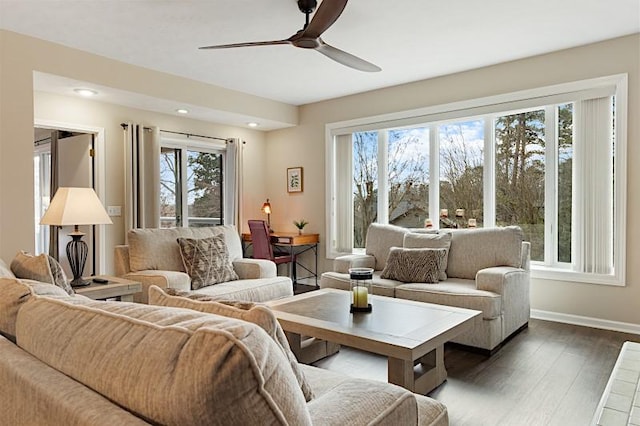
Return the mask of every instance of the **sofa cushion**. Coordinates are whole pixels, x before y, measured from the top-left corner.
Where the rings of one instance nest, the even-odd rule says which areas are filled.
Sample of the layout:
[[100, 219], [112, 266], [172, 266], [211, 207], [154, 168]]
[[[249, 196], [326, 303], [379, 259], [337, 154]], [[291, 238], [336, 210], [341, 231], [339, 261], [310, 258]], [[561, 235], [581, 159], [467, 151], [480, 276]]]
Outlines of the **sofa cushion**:
[[133, 229], [128, 232], [127, 237], [129, 248], [129, 264], [131, 271], [154, 270], [168, 270], [186, 272], [181, 258], [177, 238], [206, 238], [215, 235], [223, 234], [229, 251], [229, 257], [231, 261], [242, 256], [242, 249], [240, 239], [235, 227], [231, 225], [224, 226], [193, 228], [173, 228]]
[[73, 296], [70, 296], [62, 289], [52, 284], [29, 280], [21, 280], [14, 278], [0, 278], [0, 334], [15, 342], [15, 325], [18, 312], [23, 304], [34, 294], [52, 297], [68, 298]]
[[386, 260], [391, 247], [403, 247], [404, 235], [410, 230], [397, 226], [372, 223], [367, 230], [366, 241], [366, 253], [375, 257], [375, 270], [383, 270], [386, 265]]
[[433, 284], [408, 283], [397, 286], [395, 290], [397, 298], [464, 308], [482, 311], [483, 315], [483, 319], [491, 319], [500, 318], [502, 314], [502, 297], [498, 294], [488, 291], [482, 290], [478, 290], [474, 280], [455, 279], [451, 278], [446, 281]]
[[258, 305], [252, 302], [234, 301], [214, 301], [211, 296], [194, 292], [186, 292], [169, 289], [165, 292], [153, 285], [149, 290], [149, 303], [153, 305], [166, 306], [190, 309], [201, 312], [214, 314], [239, 319], [253, 323], [265, 330], [281, 349], [286, 356], [293, 372], [307, 401], [313, 399], [313, 394], [299, 366], [298, 361], [291, 350], [283, 330], [270, 308], [264, 305]]
[[215, 236], [200, 239], [184, 238], [178, 238], [177, 241], [179, 245], [181, 257], [186, 271], [191, 278], [191, 287], [194, 291], [199, 288], [223, 282], [237, 280], [238, 276], [235, 272], [229, 258], [223, 235], [213, 235]]
[[[322, 273], [320, 281], [320, 288], [334, 288], [349, 291], [351, 290], [350, 281], [350, 275], [347, 273], [332, 272], [331, 271]], [[381, 278], [381, 271], [374, 271], [372, 282], [372, 286], [373, 294], [390, 297], [395, 297], [395, 288], [403, 282], [395, 280]]]
[[474, 279], [478, 271], [485, 268], [497, 266], [504, 266], [521, 267], [522, 261], [522, 243], [524, 239], [524, 235], [520, 227], [514, 226], [506, 227], [469, 229], [444, 231], [451, 232], [451, 245], [448, 258], [447, 276], [468, 279]]
[[74, 290], [68, 282], [65, 274], [60, 264], [52, 257], [47, 254], [43, 253], [37, 256], [31, 254], [24, 251], [19, 251], [11, 262], [11, 268], [16, 277], [54, 284], [64, 290], [69, 294], [75, 294]]
[[437, 249], [421, 248], [406, 248], [392, 247], [387, 258], [385, 267], [381, 274], [381, 278], [392, 279], [405, 282], [435, 283], [439, 281], [440, 269], [447, 252], [444, 248]]
[[[85, 305], [75, 305], [59, 300], [34, 296], [19, 311], [16, 327], [17, 344], [47, 364], [91, 388], [128, 410], [154, 424], [192, 424], [195, 418], [199, 424], [248, 424], [258, 419], [265, 424], [311, 424], [304, 397], [284, 355], [277, 346], [260, 327], [243, 321], [187, 310], [119, 302], [91, 302]], [[165, 325], [155, 324], [135, 317], [136, 313], [141, 317], [181, 317], [181, 322], [167, 320]], [[113, 310], [128, 311], [125, 315], [94, 306], [110, 306]]]
[[442, 281], [447, 279], [446, 268], [447, 270], [448, 257], [451, 241], [451, 234], [449, 233], [436, 234], [428, 233], [422, 233], [408, 232], [404, 237], [403, 246], [406, 248], [419, 248], [446, 249], [447, 256], [444, 256], [440, 265], [440, 271], [439, 280]]

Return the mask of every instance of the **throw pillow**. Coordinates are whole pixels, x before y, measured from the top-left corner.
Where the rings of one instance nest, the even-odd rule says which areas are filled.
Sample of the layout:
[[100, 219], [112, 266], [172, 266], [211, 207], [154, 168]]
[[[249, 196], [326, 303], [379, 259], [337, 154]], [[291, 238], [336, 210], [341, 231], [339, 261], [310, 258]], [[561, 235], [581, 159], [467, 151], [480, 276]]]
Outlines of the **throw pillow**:
[[452, 237], [450, 233], [415, 233], [414, 232], [405, 234], [403, 245], [406, 248], [430, 248], [434, 249], [439, 248], [447, 249], [447, 256], [444, 257], [440, 266], [440, 273], [439, 280], [442, 281], [447, 279], [446, 271], [448, 263], [448, 255], [451, 244], [451, 239]]
[[49, 283], [44, 283], [40, 281], [34, 281], [25, 279], [21, 279], [0, 277], [0, 293], [3, 295], [0, 298], [0, 334], [15, 342], [15, 325], [18, 312], [23, 304], [34, 294], [50, 297], [71, 299], [67, 293], [62, 289]]
[[447, 254], [445, 249], [400, 248], [396, 247], [392, 247], [388, 256], [385, 268], [381, 274], [381, 278], [392, 279], [403, 282], [409, 282], [436, 283], [439, 281], [440, 267], [442, 260]]
[[192, 280], [191, 285], [192, 290], [219, 283], [237, 280], [238, 276], [234, 270], [230, 260], [223, 234], [210, 237], [201, 239], [181, 238], [177, 238], [185, 270]]
[[19, 278], [28, 279], [53, 284], [65, 290], [69, 295], [73, 295], [75, 292], [67, 280], [67, 277], [58, 261], [45, 253], [35, 256], [24, 251], [20, 251], [12, 261], [10, 266], [13, 273]]
[[201, 312], [209, 313], [247, 321], [256, 324], [266, 331], [269, 336], [276, 342], [285, 355], [299, 384], [307, 402], [313, 399], [313, 393], [295, 356], [291, 350], [283, 330], [271, 310], [266, 306], [244, 301], [213, 300], [211, 296], [168, 288], [164, 291], [156, 286], [150, 286], [149, 291], [149, 304], [154, 305], [192, 309]]

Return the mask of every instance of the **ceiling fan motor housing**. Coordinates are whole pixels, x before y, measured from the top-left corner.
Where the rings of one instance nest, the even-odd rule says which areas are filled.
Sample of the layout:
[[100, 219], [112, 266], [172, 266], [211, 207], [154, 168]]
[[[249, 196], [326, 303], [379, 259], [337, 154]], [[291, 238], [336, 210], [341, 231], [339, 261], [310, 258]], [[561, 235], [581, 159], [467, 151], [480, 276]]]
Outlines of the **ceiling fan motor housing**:
[[298, 0], [298, 4], [299, 10], [303, 13], [308, 14], [312, 13], [315, 9], [317, 5], [317, 1], [315, 0]]

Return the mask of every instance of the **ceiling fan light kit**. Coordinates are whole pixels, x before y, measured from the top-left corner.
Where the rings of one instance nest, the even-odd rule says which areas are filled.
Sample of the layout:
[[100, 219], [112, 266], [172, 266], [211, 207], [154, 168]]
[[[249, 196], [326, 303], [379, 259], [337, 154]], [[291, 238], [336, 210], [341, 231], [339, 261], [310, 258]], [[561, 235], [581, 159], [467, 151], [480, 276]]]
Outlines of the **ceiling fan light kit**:
[[305, 14], [305, 24], [303, 28], [287, 39], [279, 40], [218, 45], [200, 47], [200, 49], [220, 49], [240, 47], [260, 46], [289, 44], [299, 48], [312, 49], [341, 64], [354, 69], [367, 72], [380, 72], [381, 68], [367, 61], [325, 43], [320, 37], [340, 16], [347, 4], [347, 0], [323, 0], [316, 12], [311, 20], [309, 18], [316, 8], [317, 0], [298, 0], [298, 9]]

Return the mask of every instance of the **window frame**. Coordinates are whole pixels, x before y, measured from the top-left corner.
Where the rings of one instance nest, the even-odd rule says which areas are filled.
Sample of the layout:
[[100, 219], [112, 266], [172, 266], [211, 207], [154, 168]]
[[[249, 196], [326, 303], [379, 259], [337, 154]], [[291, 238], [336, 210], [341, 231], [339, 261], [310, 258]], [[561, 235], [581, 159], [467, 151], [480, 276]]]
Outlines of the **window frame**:
[[[495, 182], [494, 178], [495, 146], [494, 122], [486, 117], [498, 113], [548, 106], [545, 127], [549, 128], [549, 109], [554, 109], [553, 136], [546, 135], [546, 158], [556, 158], [548, 152], [557, 148], [555, 122], [556, 106], [560, 104], [598, 97], [615, 96], [614, 168], [615, 174], [613, 195], [614, 221], [613, 237], [614, 269], [613, 274], [598, 274], [573, 271], [557, 261], [557, 253], [550, 258], [556, 262], [548, 266], [536, 261], [531, 264], [532, 278], [622, 286], [626, 286], [626, 256], [627, 118], [628, 77], [626, 73], [607, 76], [452, 103], [326, 124], [325, 129], [326, 181], [326, 233], [327, 237], [326, 256], [330, 259], [348, 253], [336, 251], [336, 231], [340, 226], [334, 206], [336, 202], [336, 155], [335, 140], [339, 136], [361, 131], [377, 131], [407, 127], [424, 127], [454, 121], [469, 120], [475, 117], [485, 119], [485, 155], [484, 182], [485, 227], [495, 226]], [[557, 251], [557, 237], [552, 226], [556, 220], [548, 221], [549, 217], [557, 213], [556, 203], [554, 199], [552, 211], [545, 211], [545, 259], [549, 259], [550, 250]], [[557, 158], [545, 174], [550, 176], [553, 171], [553, 181], [545, 176], [545, 200], [557, 196]], [[430, 157], [432, 163], [437, 162], [437, 141], [430, 136]], [[437, 200], [438, 190], [436, 185], [430, 185], [430, 199]], [[430, 203], [430, 217], [437, 217], [436, 203]], [[431, 173], [438, 172], [437, 164], [431, 164]]]
[[[197, 140], [192, 137], [187, 138], [171, 137], [161, 136], [159, 141], [160, 151], [164, 148], [180, 150], [180, 188], [182, 195], [178, 198], [182, 199], [180, 208], [183, 221], [175, 226], [184, 228], [189, 227], [188, 204], [188, 197], [184, 196], [185, 191], [188, 192], [188, 178], [187, 173], [188, 155], [188, 151], [196, 151], [221, 155], [222, 163], [222, 175], [221, 173], [222, 185], [221, 192], [222, 202], [221, 211], [222, 217], [220, 218], [221, 224], [225, 224], [225, 216], [226, 190], [227, 180], [225, 176], [227, 168], [226, 143], [205, 142]], [[160, 181], [158, 181], [158, 191], [160, 191]], [[158, 195], [158, 205], [161, 199]], [[161, 211], [159, 204], [158, 211]]]

